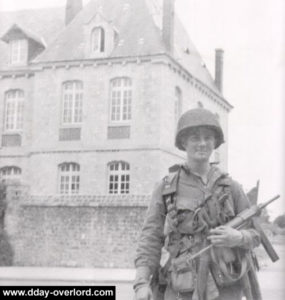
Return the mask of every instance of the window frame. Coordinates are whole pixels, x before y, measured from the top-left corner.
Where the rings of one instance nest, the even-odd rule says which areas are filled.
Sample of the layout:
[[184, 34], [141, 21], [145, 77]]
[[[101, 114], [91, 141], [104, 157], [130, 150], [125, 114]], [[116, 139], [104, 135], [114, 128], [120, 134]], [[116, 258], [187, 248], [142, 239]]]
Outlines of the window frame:
[[[61, 195], [78, 195], [80, 191], [80, 164], [79, 164], [75, 162], [64, 162], [58, 165], [58, 193]], [[75, 184], [75, 188], [74, 190], [72, 186], [74, 184]], [[63, 170], [63, 168], [65, 168], [68, 170]], [[65, 179], [63, 182], [63, 177], [65, 177]]]
[[[12, 89], [5, 92], [4, 118], [2, 119], [4, 120], [3, 129], [4, 133], [18, 133], [23, 131], [24, 125], [24, 121], [25, 99], [25, 94], [23, 90], [19, 89]], [[21, 96], [11, 97], [8, 96], [13, 93], [16, 95], [21, 93]]]
[[[67, 127], [81, 127], [83, 120], [83, 113], [84, 91], [84, 86], [83, 81], [79, 80], [69, 80], [62, 83], [62, 88], [61, 111], [61, 126], [66, 128]], [[71, 84], [71, 91], [66, 87]], [[77, 86], [78, 84], [79, 88]], [[79, 99], [76, 98], [79, 97]]]
[[[21, 180], [22, 170], [21, 168], [17, 166], [12, 165], [10, 166], [4, 166], [0, 168], [0, 182], [6, 182], [8, 179], [8, 183], [10, 181], [19, 181]], [[7, 177], [7, 174], [4, 175], [3, 172], [3, 171], [5, 172], [6, 170], [10, 170], [11, 173], [9, 175], [8, 173], [8, 178], [4, 179], [3, 176]], [[13, 175], [12, 173], [11, 175], [12, 171], [13, 169]]]
[[27, 63], [28, 53], [28, 43], [27, 39], [15, 39], [10, 41], [10, 64], [13, 65], [23, 65]]
[[[130, 194], [130, 181], [131, 177], [130, 170], [130, 165], [128, 162], [124, 161], [113, 161], [107, 164], [108, 168], [107, 193], [110, 195], [126, 195]], [[117, 183], [117, 187], [113, 186]], [[113, 176], [113, 179], [111, 179], [111, 176]], [[114, 166], [112, 171], [112, 166]], [[117, 180], [115, 178], [116, 176]], [[116, 168], [117, 165], [117, 170]], [[112, 189], [111, 187], [112, 184]]]
[[109, 114], [109, 121], [112, 125], [116, 124], [120, 125], [121, 124], [127, 124], [131, 122], [132, 118], [133, 94], [133, 80], [129, 77], [124, 76], [120, 77], [115, 77], [110, 80], [110, 99], [109, 103], [110, 107]]
[[[105, 31], [103, 27], [101, 26], [96, 26], [91, 30], [90, 43], [90, 50], [92, 54], [100, 53], [104, 53], [106, 50], [106, 44]], [[96, 44], [96, 49], [94, 49], [94, 45]], [[96, 35], [97, 33], [97, 37]]]

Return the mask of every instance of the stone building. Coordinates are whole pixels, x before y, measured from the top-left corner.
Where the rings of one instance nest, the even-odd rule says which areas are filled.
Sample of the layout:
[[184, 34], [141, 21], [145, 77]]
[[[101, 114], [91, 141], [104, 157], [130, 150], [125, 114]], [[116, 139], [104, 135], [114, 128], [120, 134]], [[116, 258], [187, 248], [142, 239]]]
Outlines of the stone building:
[[[87, 227], [97, 228], [87, 207], [101, 207], [111, 203], [103, 221], [104, 213], [98, 215], [100, 226], [125, 207], [134, 209], [132, 222], [138, 218], [138, 228], [142, 219], [140, 209], [146, 205], [154, 183], [164, 176], [170, 165], [184, 161], [184, 153], [174, 148], [175, 127], [180, 114], [190, 108], [202, 106], [215, 112], [224, 130], [226, 139], [228, 134], [228, 114], [232, 107], [222, 96], [222, 78], [223, 50], [216, 50], [216, 77], [213, 79], [174, 11], [174, 0], [165, 0], [161, 8], [155, 0], [93, 0], [83, 7], [80, 0], [68, 0], [65, 8], [58, 8], [1, 13], [0, 22], [1, 34], [0, 47], [0, 134], [1, 138], [0, 153], [0, 179], [7, 181], [19, 181], [30, 188], [25, 192], [17, 227], [7, 220], [16, 251], [16, 262], [22, 265], [23, 261], [38, 265], [52, 264], [53, 257], [39, 258], [36, 262], [23, 254], [27, 248], [29, 234], [52, 236], [57, 229], [76, 219], [76, 231], [81, 225], [80, 239], [89, 241], [94, 232], [86, 233]], [[38, 247], [49, 248], [53, 242], [55, 246], [47, 251], [47, 255], [61, 252], [64, 236], [62, 231], [56, 243], [53, 238], [38, 243]], [[213, 154], [212, 161], [227, 169], [227, 148], [226, 144]], [[69, 258], [56, 261], [55, 265], [99, 265], [93, 261], [79, 263]], [[59, 220], [60, 226], [50, 227], [51, 220]], [[120, 222], [132, 214], [121, 213]], [[121, 227], [122, 233], [129, 225], [127, 220]], [[87, 223], [82, 226], [82, 215]], [[111, 238], [107, 243], [112, 244], [115, 238]], [[38, 250], [33, 248], [35, 258]], [[135, 242], [135, 235], [129, 243]], [[74, 247], [81, 250], [77, 243]]]

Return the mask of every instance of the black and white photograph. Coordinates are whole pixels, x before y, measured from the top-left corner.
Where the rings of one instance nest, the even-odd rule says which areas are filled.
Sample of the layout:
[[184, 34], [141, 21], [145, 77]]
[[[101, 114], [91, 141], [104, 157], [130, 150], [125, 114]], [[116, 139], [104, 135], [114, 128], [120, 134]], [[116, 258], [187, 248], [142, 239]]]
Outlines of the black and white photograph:
[[11, 0], [0, 0], [0, 295], [5, 297], [22, 296], [48, 298], [58, 296], [127, 300], [285, 300], [285, 131], [285, 0]]

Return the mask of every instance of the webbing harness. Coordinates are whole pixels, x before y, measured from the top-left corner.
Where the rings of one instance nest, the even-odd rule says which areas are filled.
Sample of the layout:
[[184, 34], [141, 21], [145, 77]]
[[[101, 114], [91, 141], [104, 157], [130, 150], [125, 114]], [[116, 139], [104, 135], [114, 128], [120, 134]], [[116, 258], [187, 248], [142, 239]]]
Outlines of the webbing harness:
[[[175, 172], [164, 178], [164, 187], [162, 193], [166, 209], [168, 221], [168, 233], [182, 231], [182, 233], [186, 234], [186, 232], [191, 235], [200, 234], [206, 235], [209, 229], [225, 224], [235, 215], [232, 208], [228, 202], [228, 198], [231, 197], [231, 192], [229, 180], [226, 176], [222, 177], [213, 187], [212, 195], [208, 197], [205, 201], [194, 210], [191, 217], [192, 220], [187, 222], [187, 230], [183, 231], [183, 221], [179, 220], [179, 214], [176, 206], [177, 200], [177, 194], [179, 178], [181, 170], [181, 165], [180, 168]], [[221, 251], [217, 251], [211, 250], [211, 254], [204, 258], [200, 257], [200, 265], [204, 268], [203, 273], [206, 278], [205, 268], [209, 268], [210, 264], [215, 266], [219, 277], [223, 277], [229, 284], [237, 281], [241, 279], [248, 269], [247, 261], [245, 256], [241, 255], [240, 251], [236, 251], [236, 258], [239, 262], [239, 268], [234, 270], [233, 269], [233, 265], [225, 262]], [[205, 295], [205, 284], [202, 282], [201, 288], [197, 288], [200, 295], [200, 299], [204, 299]], [[201, 281], [205, 281], [205, 278], [200, 278]], [[165, 236], [169, 240], [169, 234]]]

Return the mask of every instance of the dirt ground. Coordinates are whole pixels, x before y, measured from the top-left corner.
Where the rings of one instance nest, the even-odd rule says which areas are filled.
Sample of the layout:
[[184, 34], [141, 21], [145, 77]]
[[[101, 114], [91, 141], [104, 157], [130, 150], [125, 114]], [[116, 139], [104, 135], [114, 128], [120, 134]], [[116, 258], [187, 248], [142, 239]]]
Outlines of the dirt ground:
[[261, 270], [258, 274], [259, 279], [261, 287], [264, 300], [285, 300], [285, 244], [281, 245], [273, 245], [280, 258], [279, 260], [274, 263], [272, 263], [268, 257], [262, 262], [262, 266]]

